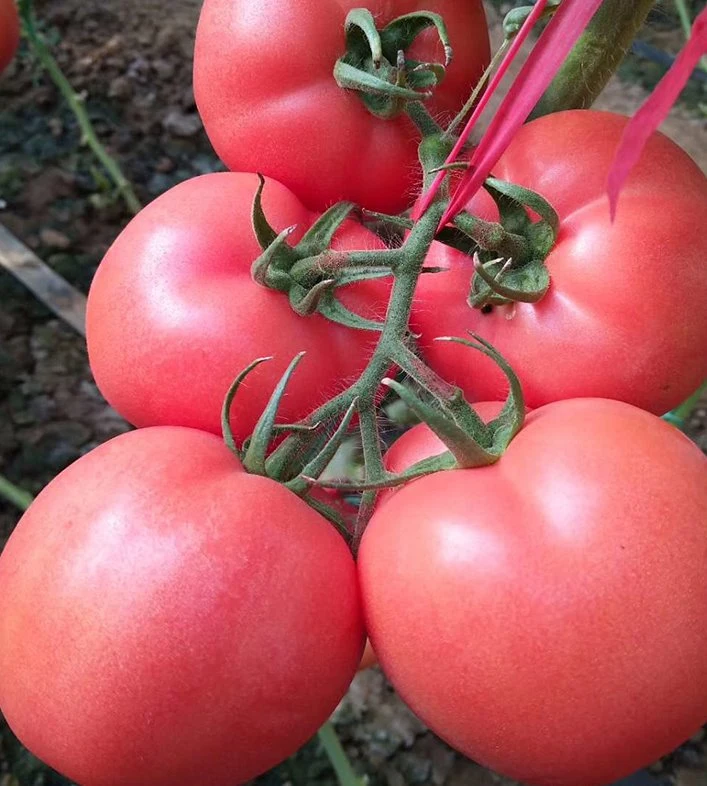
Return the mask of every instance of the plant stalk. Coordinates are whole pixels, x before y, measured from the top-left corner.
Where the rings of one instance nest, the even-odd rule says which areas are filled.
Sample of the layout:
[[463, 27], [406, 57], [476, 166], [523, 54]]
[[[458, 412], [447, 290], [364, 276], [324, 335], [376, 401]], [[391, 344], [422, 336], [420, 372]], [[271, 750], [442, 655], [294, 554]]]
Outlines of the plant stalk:
[[[359, 411], [374, 400], [383, 378], [387, 375], [400, 347], [407, 342], [409, 320], [415, 288], [438, 224], [444, 209], [444, 203], [438, 199], [412, 228], [403, 246], [394, 252], [397, 260], [394, 266], [394, 284], [390, 298], [386, 320], [377, 345], [366, 368], [356, 382], [309, 414], [303, 423], [307, 424], [326, 423], [342, 417], [354, 400], [359, 399]], [[266, 463], [267, 474], [280, 480], [288, 480], [287, 469], [296, 465], [298, 457], [306, 454], [315, 437], [311, 433], [297, 432], [288, 437], [272, 454]]]
[[32, 495], [12, 483], [4, 476], [0, 475], [0, 497], [4, 498], [9, 502], [18, 508], [23, 511], [27, 510], [33, 501]]
[[[675, 0], [676, 9], [682, 26], [686, 41], [691, 37], [692, 31], [692, 22], [687, 5], [686, 0]], [[700, 64], [699, 63], [701, 69], [707, 72], [707, 56], [701, 57]]]
[[75, 91], [60, 67], [43, 38], [36, 29], [31, 0], [20, 0], [18, 5], [24, 34], [28, 41], [32, 52], [41, 63], [64, 98], [76, 118], [82, 134], [82, 139], [87, 145], [104, 168], [132, 214], [136, 214], [143, 208], [131, 185], [123, 173], [118, 163], [107, 151], [98, 138], [81, 98]]
[[474, 107], [489, 79], [491, 75], [503, 58], [510, 43], [509, 39], [505, 39], [493, 56], [490, 62], [474, 88], [470, 96], [465, 104], [445, 130], [443, 136], [444, 138], [454, 140], [456, 131], [469, 113]]
[[531, 119], [555, 112], [564, 110], [590, 107], [618, 68], [633, 40], [654, 5], [656, 0], [605, 0], [599, 9], [547, 90], [531, 114]]
[[663, 417], [683, 431], [692, 413], [707, 390], [707, 381], [699, 387], [697, 391], [684, 402], [675, 409]]
[[336, 774], [340, 786], [361, 786], [365, 782], [356, 776], [351, 764], [331, 722], [327, 722], [320, 729], [318, 733], [318, 738], [328, 757]]

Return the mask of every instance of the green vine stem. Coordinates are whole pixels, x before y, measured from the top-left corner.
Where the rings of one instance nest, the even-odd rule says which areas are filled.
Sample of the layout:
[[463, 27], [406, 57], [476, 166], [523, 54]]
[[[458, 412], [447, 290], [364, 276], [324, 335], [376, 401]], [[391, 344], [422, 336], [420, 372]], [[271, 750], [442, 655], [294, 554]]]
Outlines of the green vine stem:
[[[686, 1], [687, 0], [675, 0], [675, 5], [683, 30], [686, 41], [690, 38], [692, 31], [692, 22]], [[700, 68], [707, 72], [707, 56], [703, 56], [700, 61]]]
[[[408, 326], [414, 291], [444, 208], [443, 203], [437, 201], [413, 227], [402, 248], [404, 252], [381, 252], [381, 258], [387, 253], [396, 261], [392, 266], [394, 281], [387, 317], [377, 345], [367, 367], [355, 383], [311, 413], [305, 422], [310, 424], [330, 422], [344, 413], [355, 399], [359, 400], [359, 414], [368, 408], [400, 347], [406, 344], [408, 336]], [[267, 475], [283, 479], [287, 477], [287, 468], [296, 465], [296, 460], [312, 437], [306, 433], [299, 432], [288, 437], [272, 454], [266, 463]]]
[[503, 58], [510, 43], [511, 39], [507, 37], [502, 43], [493, 56], [489, 64], [474, 88], [470, 96], [462, 108], [443, 132], [443, 138], [451, 140], [455, 140], [455, 134], [462, 123], [475, 105], [487, 83], [491, 75]]
[[98, 138], [81, 98], [75, 91], [54, 57], [44, 39], [37, 29], [31, 0], [18, 0], [18, 6], [24, 34], [33, 53], [46, 70], [64, 98], [76, 118], [82, 134], [82, 140], [91, 150], [106, 171], [132, 214], [137, 214], [142, 207], [131, 185], [124, 175], [118, 163], [107, 151]]
[[33, 501], [32, 495], [16, 486], [0, 474], [0, 497], [2, 497], [19, 509], [23, 511], [27, 510]]
[[693, 411], [700, 401], [702, 397], [707, 391], [707, 381], [700, 386], [697, 391], [678, 407], [665, 415], [664, 419], [670, 422], [683, 431]]
[[531, 119], [562, 110], [588, 107], [592, 105], [622, 61], [635, 36], [655, 4], [655, 0], [605, 0], [531, 115]]
[[365, 781], [356, 775], [331, 722], [327, 722], [318, 732], [318, 738], [329, 759], [336, 774], [340, 786], [364, 786]]

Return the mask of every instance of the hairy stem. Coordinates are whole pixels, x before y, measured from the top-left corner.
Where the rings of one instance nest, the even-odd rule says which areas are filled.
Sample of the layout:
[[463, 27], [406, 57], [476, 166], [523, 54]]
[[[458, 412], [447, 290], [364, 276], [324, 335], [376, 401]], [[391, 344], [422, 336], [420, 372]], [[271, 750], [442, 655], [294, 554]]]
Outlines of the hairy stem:
[[655, 0], [605, 0], [599, 9], [547, 90], [531, 114], [531, 119], [562, 110], [590, 107], [601, 92], [622, 61], [635, 36], [655, 4]]
[[[394, 283], [388, 307], [387, 317], [377, 345], [366, 368], [355, 382], [341, 393], [313, 411], [303, 422], [307, 424], [324, 424], [341, 417], [355, 399], [365, 403], [373, 401], [383, 378], [387, 375], [400, 347], [405, 344], [408, 337], [408, 327], [414, 292], [427, 254], [443, 211], [443, 204], [438, 201], [434, 203], [413, 227], [400, 250], [397, 263], [394, 267]], [[297, 463], [297, 458], [306, 453], [308, 446], [314, 443], [316, 437], [306, 432], [298, 432], [287, 438], [271, 455], [266, 464], [268, 475], [283, 480], [291, 479], [286, 476], [287, 469]]]
[[454, 140], [456, 131], [469, 113], [474, 107], [491, 75], [504, 56], [509, 45], [510, 41], [506, 38], [493, 56], [488, 66], [477, 83], [466, 103], [445, 130], [443, 135], [446, 139], [450, 139]]

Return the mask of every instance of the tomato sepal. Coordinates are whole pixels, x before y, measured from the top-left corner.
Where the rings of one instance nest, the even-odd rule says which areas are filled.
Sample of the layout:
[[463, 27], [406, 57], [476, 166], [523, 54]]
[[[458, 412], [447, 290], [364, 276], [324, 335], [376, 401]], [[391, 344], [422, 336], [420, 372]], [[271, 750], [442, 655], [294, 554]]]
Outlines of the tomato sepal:
[[[318, 312], [328, 320], [353, 329], [381, 332], [384, 327], [384, 323], [364, 318], [347, 308], [340, 300], [336, 298], [333, 291], [327, 291], [320, 300], [318, 306]], [[385, 275], [391, 275], [387, 271]], [[371, 278], [370, 274], [367, 278]]]
[[261, 416], [258, 420], [243, 456], [243, 466], [249, 473], [267, 476], [266, 467], [266, 458], [275, 433], [275, 420], [288, 383], [306, 352], [300, 352], [293, 358], [277, 384]]
[[[453, 54], [446, 25], [440, 15], [429, 11], [419, 11], [397, 17], [379, 32], [372, 14], [367, 8], [354, 8], [348, 14], [344, 24], [346, 51], [336, 62], [333, 71], [334, 78], [341, 88], [356, 91], [368, 111], [372, 114], [383, 119], [393, 118], [408, 110], [410, 105], [416, 105], [412, 118], [424, 133], [434, 133], [441, 130], [426, 111], [421, 123], [415, 115], [419, 112], [419, 102], [431, 97], [434, 89], [443, 79]], [[405, 52], [422, 32], [434, 26], [444, 49], [444, 63], [422, 62], [405, 58]]]
[[242, 463], [243, 459], [243, 455], [235, 440], [230, 421], [231, 408], [236, 395], [241, 385], [246, 378], [256, 367], [265, 362], [272, 360], [272, 356], [257, 358], [238, 374], [226, 393], [222, 407], [221, 416], [221, 423], [223, 439], [226, 445]]
[[[527, 231], [528, 227], [532, 225], [526, 211], [526, 207], [533, 210], [549, 228], [552, 232], [553, 238], [553, 245], [559, 231], [560, 221], [557, 212], [547, 200], [535, 191], [517, 184], [490, 177], [485, 180], [485, 188], [495, 200], [501, 214], [504, 226], [508, 226], [513, 218], [517, 220], [518, 231]], [[535, 249], [540, 253], [548, 254], [552, 245], [545, 249]]]
[[[559, 231], [559, 216], [550, 203], [539, 194], [527, 188], [494, 178], [487, 178], [485, 188], [495, 201], [500, 217], [500, 222], [489, 222], [465, 212], [459, 213], [454, 220], [454, 227], [477, 244], [477, 248], [464, 253], [473, 254], [474, 268], [468, 300], [469, 307], [480, 309], [517, 302], [535, 303], [542, 299], [550, 286], [550, 275], [545, 263], [546, 258], [555, 245]], [[461, 251], [459, 240], [445, 227], [439, 239]], [[532, 222], [528, 210], [538, 215], [540, 219]]]
[[494, 305], [503, 305], [515, 302], [535, 303], [542, 299], [551, 284], [548, 269], [542, 260], [532, 260], [518, 269], [513, 269], [511, 259], [505, 260], [501, 258], [482, 263], [477, 251], [472, 258], [476, 275], [472, 279], [471, 290], [467, 301], [472, 308], [482, 308]]
[[426, 423], [448, 447], [457, 467], [469, 468], [488, 465], [494, 463], [498, 457], [484, 447], [484, 443], [489, 442], [485, 427], [480, 423], [481, 428], [472, 435], [467, 433], [441, 410], [429, 404], [407, 387], [396, 380], [385, 378], [381, 383], [394, 391], [422, 421]]
[[306, 232], [296, 247], [301, 257], [315, 256], [329, 248], [335, 234], [346, 220], [349, 219], [356, 206], [351, 201], [342, 201], [333, 205], [322, 214]]
[[358, 406], [358, 398], [355, 398], [348, 407], [335, 431], [316, 455], [306, 463], [298, 475], [284, 484], [297, 495], [303, 495], [311, 489], [312, 484], [311, 479], [319, 477], [324, 471], [333, 459], [344, 439], [348, 434], [350, 425]]
[[487, 341], [479, 335], [470, 331], [473, 341], [458, 337], [439, 337], [437, 341], [449, 341], [461, 344], [476, 350], [490, 358], [500, 368], [509, 384], [509, 391], [503, 407], [498, 416], [487, 424], [491, 437], [492, 451], [498, 453], [499, 457], [504, 453], [513, 438], [522, 428], [526, 412], [525, 400], [520, 380], [507, 360]]
[[525, 414], [525, 403], [519, 379], [505, 359], [487, 341], [475, 334], [470, 334], [472, 340], [459, 337], [443, 337], [438, 340], [452, 341], [474, 349], [495, 361], [509, 381], [509, 392], [500, 414], [487, 424], [465, 399], [461, 391], [440, 379], [413, 353], [406, 349], [395, 356], [395, 363], [431, 394], [436, 401], [436, 405], [431, 404], [407, 386], [389, 377], [383, 378], [381, 384], [394, 391], [407, 406], [435, 433], [448, 449], [440, 454], [426, 458], [400, 473], [390, 473], [380, 459], [380, 450], [374, 423], [368, 429], [365, 422], [366, 408], [360, 408], [364, 455], [367, 447], [366, 442], [373, 443], [366, 456], [367, 476], [361, 481], [319, 479], [305, 467], [298, 480], [325, 488], [346, 491], [374, 492], [401, 485], [417, 478], [445, 470], [488, 466], [498, 461], [523, 425]]
[[356, 282], [390, 276], [401, 256], [399, 250], [392, 250], [344, 252], [333, 251], [330, 247], [336, 233], [349, 218], [356, 206], [352, 202], [343, 201], [335, 204], [319, 217], [295, 246], [289, 245], [288, 239], [296, 229], [295, 224], [277, 234], [269, 222], [262, 206], [262, 194], [265, 182], [262, 175], [258, 175], [259, 184], [254, 197], [251, 214], [252, 225], [262, 252], [252, 263], [251, 276], [257, 284], [288, 295], [291, 307], [300, 317], [318, 313], [335, 322], [351, 328], [380, 331], [383, 324], [362, 317], [346, 307], [336, 298], [335, 289]]

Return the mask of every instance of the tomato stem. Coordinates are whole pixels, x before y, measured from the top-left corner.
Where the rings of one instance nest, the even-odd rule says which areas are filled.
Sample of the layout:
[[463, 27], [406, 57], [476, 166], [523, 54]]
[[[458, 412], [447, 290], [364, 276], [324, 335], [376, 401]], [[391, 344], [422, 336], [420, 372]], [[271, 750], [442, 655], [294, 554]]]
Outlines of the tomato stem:
[[16, 507], [23, 511], [27, 510], [33, 501], [33, 496], [17, 486], [0, 474], [0, 496], [4, 498]]
[[443, 137], [450, 140], [456, 140], [455, 133], [466, 117], [475, 105], [495, 68], [502, 59], [509, 45], [511, 38], [507, 37], [495, 53], [487, 67], [474, 88], [468, 100], [462, 108], [443, 132]]
[[695, 393], [675, 409], [665, 415], [664, 418], [675, 425], [682, 430], [684, 430], [688, 420], [696, 407], [707, 390], [707, 380], [695, 392]]
[[406, 104], [405, 111], [416, 126], [423, 138], [432, 135], [441, 133], [442, 129], [437, 123], [421, 101], [411, 101]]
[[[503, 360], [478, 339], [475, 343], [460, 339], [498, 361], [505, 373], [510, 373], [511, 393], [503, 422], [504, 430], [498, 432], [507, 439], [493, 439], [494, 431], [488, 429], [457, 387], [444, 381], [419, 358], [410, 347], [409, 321], [415, 289], [446, 204], [443, 190], [427, 211], [411, 228], [400, 249], [379, 252], [382, 260], [394, 254], [395, 264], [391, 265], [394, 283], [380, 337], [367, 366], [358, 379], [345, 390], [316, 409], [299, 425], [305, 427], [320, 424], [323, 428], [316, 431], [300, 428], [285, 439], [256, 471], [283, 482], [294, 492], [305, 498], [313, 484], [329, 487], [366, 490], [359, 513], [352, 546], [355, 552], [367, 520], [372, 511], [377, 490], [400, 483], [401, 478], [386, 471], [383, 461], [376, 412], [376, 399], [382, 383], [397, 391], [448, 445], [450, 452], [414, 469], [415, 476], [458, 466], [481, 466], [497, 460], [522, 423], [523, 403], [516, 379]], [[364, 476], [361, 482], [319, 481], [318, 476], [332, 455], [332, 443], [322, 440], [335, 421], [344, 416], [332, 440], [342, 439], [355, 408], [358, 412], [364, 460]], [[432, 395], [439, 405], [435, 408], [389, 378], [391, 369], [396, 367], [406, 373]]]
[[[401, 254], [393, 272], [394, 282], [386, 319], [380, 338], [367, 367], [356, 382], [344, 391], [313, 411], [303, 422], [325, 424], [342, 415], [355, 399], [359, 400], [358, 408], [360, 415], [374, 398], [381, 382], [388, 373], [400, 346], [407, 344], [409, 319], [415, 288], [444, 207], [443, 203], [436, 201], [421, 219], [414, 225], [400, 250]], [[266, 471], [269, 476], [284, 480], [294, 478], [301, 470], [303, 465], [296, 460], [306, 454], [307, 445], [313, 443], [313, 436], [306, 433], [298, 433], [290, 436], [271, 454], [266, 463]]]
[[530, 116], [531, 119], [562, 110], [590, 107], [618, 68], [637, 33], [655, 4], [655, 0], [604, 0], [590, 23]]

